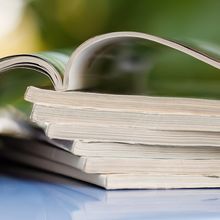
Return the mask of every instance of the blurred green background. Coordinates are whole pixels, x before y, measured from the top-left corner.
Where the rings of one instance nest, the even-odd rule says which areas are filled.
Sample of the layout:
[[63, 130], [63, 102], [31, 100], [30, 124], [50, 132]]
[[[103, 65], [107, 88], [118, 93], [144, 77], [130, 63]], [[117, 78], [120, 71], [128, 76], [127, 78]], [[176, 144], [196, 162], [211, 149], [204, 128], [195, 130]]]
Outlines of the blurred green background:
[[[0, 57], [12, 54], [21, 53], [31, 53], [44, 50], [55, 50], [65, 48], [73, 48], [92, 36], [108, 32], [117, 31], [135, 31], [144, 32], [175, 40], [194, 42], [215, 52], [220, 54], [220, 30], [219, 26], [220, 18], [220, 0], [189, 0], [179, 1], [169, 0], [165, 1], [161, 0], [52, 0], [0, 0]], [[198, 97], [213, 98], [220, 99], [220, 71], [206, 65], [192, 58], [170, 49], [161, 50], [156, 48], [150, 55], [151, 49], [145, 47], [149, 52], [138, 49], [134, 51], [136, 57], [139, 54], [140, 65], [144, 65], [142, 57], [149, 57], [150, 63], [152, 59], [152, 68], [148, 69], [147, 74], [143, 76], [134, 77], [132, 70], [127, 74], [120, 75], [120, 69], [110, 69], [118, 73], [118, 77], [114, 77], [103, 81], [100, 85], [100, 91], [113, 92], [120, 92], [120, 89], [129, 93], [137, 93], [155, 95]], [[34, 85], [42, 87], [48, 87], [50, 83], [47, 78], [28, 70], [16, 70], [0, 75], [0, 105], [12, 104], [22, 109], [26, 110], [26, 106], [23, 100], [23, 94], [27, 85]], [[110, 55], [114, 55], [114, 62], [120, 62], [121, 60], [130, 59], [130, 54], [133, 49], [126, 49], [126, 47], [130, 48], [130, 45], [120, 45], [116, 55], [112, 50]]]

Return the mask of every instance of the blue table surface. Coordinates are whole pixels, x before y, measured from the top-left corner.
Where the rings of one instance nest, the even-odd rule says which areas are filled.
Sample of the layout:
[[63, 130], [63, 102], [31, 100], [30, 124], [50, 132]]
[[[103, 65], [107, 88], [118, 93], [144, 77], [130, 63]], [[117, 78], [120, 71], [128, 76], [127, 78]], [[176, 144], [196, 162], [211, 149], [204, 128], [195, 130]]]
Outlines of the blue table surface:
[[220, 189], [174, 190], [121, 190], [107, 191], [98, 187], [75, 180], [61, 181], [44, 181], [40, 180], [19, 178], [1, 174], [0, 177], [0, 220], [47, 220], [94, 219], [110, 220], [117, 219], [164, 219], [191, 219], [195, 220], [200, 219], [220, 219]]

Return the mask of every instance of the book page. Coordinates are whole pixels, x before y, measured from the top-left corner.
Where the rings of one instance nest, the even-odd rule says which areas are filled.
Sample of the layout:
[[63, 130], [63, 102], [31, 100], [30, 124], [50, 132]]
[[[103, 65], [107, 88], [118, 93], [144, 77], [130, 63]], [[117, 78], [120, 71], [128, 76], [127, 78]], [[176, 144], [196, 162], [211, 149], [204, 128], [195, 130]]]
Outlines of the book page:
[[1, 59], [0, 60], [0, 72], [2, 75], [5, 71], [17, 68], [22, 68], [35, 70], [49, 77], [56, 91], [57, 90], [62, 90], [63, 88], [63, 75], [65, 70], [65, 66], [69, 58], [69, 57], [68, 53], [62, 52], [40, 52], [42, 53], [32, 54], [23, 54], [5, 57]]
[[65, 90], [81, 89], [86, 87], [85, 82], [85, 78], [88, 77], [90, 81], [94, 80], [90, 74], [87, 74], [92, 62], [97, 55], [103, 50], [110, 45], [114, 44], [128, 40], [140, 40], [157, 43], [160, 45], [163, 45], [189, 55], [218, 69], [220, 69], [220, 63], [217, 57], [212, 54], [211, 56], [203, 52], [204, 50], [197, 50], [185, 45], [181, 43], [168, 40], [155, 36], [143, 33], [135, 32], [114, 32], [94, 37], [88, 40], [77, 48], [73, 53], [67, 65], [66, 71], [64, 77], [64, 86]]

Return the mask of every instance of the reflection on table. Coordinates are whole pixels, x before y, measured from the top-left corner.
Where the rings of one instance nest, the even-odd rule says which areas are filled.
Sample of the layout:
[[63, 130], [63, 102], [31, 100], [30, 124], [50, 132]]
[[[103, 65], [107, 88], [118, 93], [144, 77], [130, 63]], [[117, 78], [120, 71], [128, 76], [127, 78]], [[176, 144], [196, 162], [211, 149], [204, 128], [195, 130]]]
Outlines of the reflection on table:
[[33, 219], [42, 220], [66, 220], [75, 219], [79, 220], [83, 219], [87, 220], [94, 219], [98, 220], [111, 219], [185, 219], [220, 219], [220, 189], [174, 190], [121, 190], [109, 191], [78, 181], [58, 176], [30, 170], [28, 175], [12, 176], [5, 174], [1, 174], [0, 179], [0, 219], [5, 220], [14, 220], [18, 219], [27, 220]]

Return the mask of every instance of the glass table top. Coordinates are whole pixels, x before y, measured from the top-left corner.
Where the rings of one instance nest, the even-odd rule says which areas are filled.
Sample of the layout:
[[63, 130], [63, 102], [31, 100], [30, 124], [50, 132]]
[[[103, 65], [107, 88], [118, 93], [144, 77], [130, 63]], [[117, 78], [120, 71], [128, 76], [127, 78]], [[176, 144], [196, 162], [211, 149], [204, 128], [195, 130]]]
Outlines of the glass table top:
[[157, 219], [161, 220], [184, 219], [184, 220], [191, 219], [195, 220], [200, 219], [220, 219], [220, 189], [160, 190], [119, 190], [107, 191], [98, 187], [75, 180], [49, 174], [39, 173], [36, 179], [36, 171], [31, 171], [35, 173], [35, 177], [12, 176], [7, 174], [0, 174], [0, 220], [68, 220], [75, 219], [79, 220], [83, 219], [87, 220], [94, 219], [92, 220], [135, 219]]

